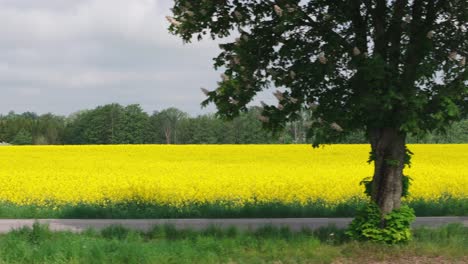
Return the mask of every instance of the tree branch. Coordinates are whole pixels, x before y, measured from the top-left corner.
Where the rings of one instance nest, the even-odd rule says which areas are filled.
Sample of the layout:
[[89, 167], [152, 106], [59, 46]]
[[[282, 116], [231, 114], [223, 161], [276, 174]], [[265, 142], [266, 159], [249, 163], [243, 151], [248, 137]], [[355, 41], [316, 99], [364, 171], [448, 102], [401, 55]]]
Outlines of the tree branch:
[[417, 67], [429, 50], [422, 48], [421, 42], [426, 41], [426, 33], [432, 26], [435, 21], [437, 12], [441, 10], [444, 0], [437, 1], [437, 4], [432, 1], [428, 1], [426, 9], [426, 18], [423, 22], [421, 18], [424, 7], [424, 0], [415, 0], [415, 1], [412, 7], [413, 12], [412, 13], [413, 19], [410, 26], [410, 40], [407, 52], [404, 71], [402, 75], [402, 84], [408, 88], [413, 84], [417, 77], [416, 72]]
[[403, 29], [401, 25], [404, 14], [404, 10], [407, 4], [408, 4], [408, 0], [396, 0], [392, 18], [391, 23], [387, 31], [388, 41], [391, 45], [389, 49], [389, 64], [392, 70], [396, 74], [398, 74], [398, 67], [400, 62], [401, 50], [400, 52], [401, 44], [401, 38], [403, 33]]
[[386, 23], [386, 11], [387, 7], [386, 0], [377, 0], [376, 8], [373, 9], [372, 16], [374, 24], [375, 30], [375, 37], [374, 41], [375, 47], [375, 54], [379, 54], [385, 61], [387, 56], [386, 53], [387, 44], [385, 35]]
[[367, 20], [362, 17], [360, 8], [361, 4], [361, 0], [352, 0], [352, 8], [351, 6], [352, 12], [352, 24], [356, 37], [355, 44], [361, 51], [366, 52], [367, 52]]
[[[350, 51], [351, 52], [353, 45], [346, 40], [346, 38], [345, 38], [330, 28], [325, 28], [328, 32], [330, 34], [337, 38], [337, 39], [342, 47]], [[306, 20], [305, 23], [306, 23], [313, 28], [317, 28], [318, 27], [323, 29], [323, 25], [320, 24], [316, 22], [310, 17], [309, 17], [307, 13], [305, 13], [302, 9], [300, 10], [302, 15], [305, 19]]]

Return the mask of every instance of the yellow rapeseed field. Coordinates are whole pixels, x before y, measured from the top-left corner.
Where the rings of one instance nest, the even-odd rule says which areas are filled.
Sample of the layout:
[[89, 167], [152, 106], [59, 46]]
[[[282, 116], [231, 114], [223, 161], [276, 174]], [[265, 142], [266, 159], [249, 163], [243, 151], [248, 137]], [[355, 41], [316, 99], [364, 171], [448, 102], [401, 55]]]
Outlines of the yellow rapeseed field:
[[[57, 205], [81, 203], [96, 204], [131, 201], [179, 206], [196, 203], [227, 202], [241, 205], [247, 202], [296, 202], [305, 203], [320, 199], [332, 205], [356, 197], [364, 198], [363, 187], [358, 184], [363, 178], [372, 174], [372, 165], [367, 164], [369, 145], [333, 145], [315, 149], [308, 145], [187, 145], [183, 146], [165, 145], [121, 145], [117, 146], [54, 146], [0, 147], [0, 201], [18, 204]], [[422, 198], [432, 200], [446, 194], [466, 198], [468, 191], [468, 144], [462, 145], [410, 145], [409, 147], [415, 154], [412, 167], [404, 171], [415, 180], [410, 189], [411, 195], [409, 199]]]

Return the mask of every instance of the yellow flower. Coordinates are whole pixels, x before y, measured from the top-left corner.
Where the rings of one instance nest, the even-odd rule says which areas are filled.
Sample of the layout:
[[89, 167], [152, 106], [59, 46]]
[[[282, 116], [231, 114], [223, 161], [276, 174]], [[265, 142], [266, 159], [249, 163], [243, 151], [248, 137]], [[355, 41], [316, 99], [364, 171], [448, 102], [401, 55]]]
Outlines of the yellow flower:
[[[365, 198], [362, 187], [358, 183], [365, 177], [373, 174], [373, 166], [366, 163], [370, 145], [332, 145], [314, 150], [310, 145], [125, 145], [114, 146], [32, 146], [24, 147], [8, 146], [0, 148], [0, 201], [23, 205], [50, 205], [56, 207], [61, 205], [82, 203], [107, 206], [113, 203], [126, 201], [167, 205], [178, 207], [193, 203], [204, 204], [217, 202], [232, 206], [240, 206], [253, 202], [275, 202], [307, 204], [312, 201], [322, 200], [331, 206], [355, 198]], [[408, 145], [414, 154], [411, 168], [405, 169], [405, 174], [413, 179], [408, 200], [421, 199], [436, 201], [447, 193], [456, 198], [466, 198], [468, 187], [468, 170], [464, 162], [468, 159], [468, 144], [454, 145]]]

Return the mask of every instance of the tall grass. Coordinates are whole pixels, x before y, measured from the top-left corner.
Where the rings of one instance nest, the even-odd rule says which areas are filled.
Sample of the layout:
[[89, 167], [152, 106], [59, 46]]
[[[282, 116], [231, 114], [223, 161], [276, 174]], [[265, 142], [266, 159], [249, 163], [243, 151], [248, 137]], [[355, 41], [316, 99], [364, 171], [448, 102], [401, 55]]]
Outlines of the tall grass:
[[344, 235], [344, 231], [333, 227], [328, 227], [313, 231], [305, 229], [300, 232], [293, 232], [286, 228], [277, 228], [269, 226], [253, 231], [240, 231], [234, 228], [220, 229], [213, 227], [201, 231], [185, 230], [178, 230], [168, 225], [154, 227], [151, 231], [145, 233], [129, 230], [120, 226], [112, 226], [101, 231], [89, 230], [80, 234], [65, 232], [51, 232], [47, 226], [36, 224], [31, 228], [23, 228], [0, 236], [0, 262], [5, 263], [329, 263], [339, 260], [369, 261], [374, 260], [391, 260], [395, 262], [400, 258], [416, 257], [433, 258], [437, 260], [451, 262], [468, 260], [466, 254], [468, 247], [468, 228], [461, 225], [450, 225], [435, 229], [414, 229], [414, 240], [405, 246], [392, 246], [368, 243], [361, 244], [348, 240]]
[[[71, 218], [78, 219], [105, 218], [134, 218], [138, 219], [151, 218], [273, 218], [296, 217], [353, 217], [360, 206], [364, 204], [364, 200], [355, 199], [331, 206], [323, 201], [318, 201], [304, 205], [298, 204], [269, 203], [259, 204], [247, 204], [241, 207], [218, 203], [204, 204], [192, 204], [181, 207], [175, 207], [146, 203], [115, 203], [104, 206], [84, 204], [59, 206], [60, 207], [33, 206], [35, 205], [21, 206], [9, 203], [0, 203], [0, 218]], [[468, 216], [468, 198], [462, 199], [449, 197], [445, 197], [435, 201], [415, 200], [408, 203], [410, 207], [414, 208], [417, 216]]]

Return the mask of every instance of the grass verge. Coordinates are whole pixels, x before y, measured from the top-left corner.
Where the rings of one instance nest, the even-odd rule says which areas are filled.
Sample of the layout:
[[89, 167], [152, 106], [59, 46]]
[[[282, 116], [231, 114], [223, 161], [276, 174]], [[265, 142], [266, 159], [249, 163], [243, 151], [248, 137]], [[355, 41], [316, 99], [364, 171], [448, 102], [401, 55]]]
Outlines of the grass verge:
[[[222, 203], [200, 204], [193, 204], [182, 207], [133, 202], [125, 203], [111, 203], [105, 206], [84, 204], [58, 206], [20, 206], [8, 203], [0, 203], [0, 218], [63, 218], [88, 219], [95, 218], [106, 219], [131, 218], [135, 219], [154, 218], [273, 218], [296, 217], [354, 217], [357, 209], [365, 203], [362, 199], [353, 199], [346, 202], [331, 206], [322, 201], [312, 202], [306, 205], [296, 204], [271, 203], [263, 204], [247, 204], [241, 207]], [[444, 197], [437, 200], [428, 201], [422, 200], [415, 200], [407, 203], [410, 207], [415, 209], [416, 216], [468, 216], [468, 198], [460, 198]]]
[[468, 248], [468, 228], [461, 225], [454, 224], [435, 229], [420, 228], [414, 230], [414, 239], [406, 245], [393, 246], [369, 243], [359, 243], [347, 240], [344, 231], [333, 227], [323, 228], [315, 231], [307, 230], [292, 232], [286, 228], [265, 227], [255, 231], [240, 231], [234, 228], [225, 229], [209, 228], [203, 231], [177, 230], [172, 226], [157, 226], [147, 233], [142, 233], [126, 229], [120, 226], [112, 226], [99, 232], [90, 230], [80, 234], [65, 232], [51, 232], [47, 226], [36, 224], [31, 228], [22, 228], [0, 236], [0, 262], [7, 263], [232, 263], [367, 263], [381, 261], [391, 263], [445, 263], [466, 263]]

